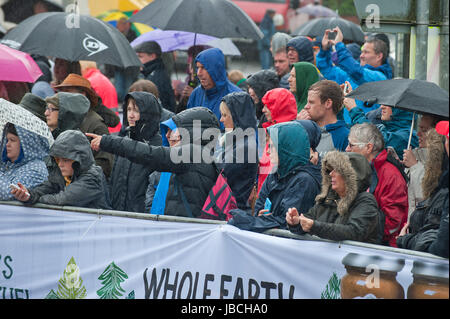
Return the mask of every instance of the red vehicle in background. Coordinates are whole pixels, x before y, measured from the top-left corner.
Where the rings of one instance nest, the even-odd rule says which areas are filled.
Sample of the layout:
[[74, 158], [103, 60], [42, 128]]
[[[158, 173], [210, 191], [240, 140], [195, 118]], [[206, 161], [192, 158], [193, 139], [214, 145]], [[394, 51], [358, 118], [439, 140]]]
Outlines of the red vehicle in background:
[[238, 6], [258, 25], [259, 25], [265, 14], [268, 9], [274, 9], [276, 12], [276, 16], [274, 17], [274, 21], [277, 31], [283, 31], [289, 33], [294, 30], [290, 30], [290, 20], [295, 15], [295, 11], [299, 6], [301, 1], [303, 5], [314, 2], [314, 0], [302, 0], [304, 1], [294, 0], [230, 0]]

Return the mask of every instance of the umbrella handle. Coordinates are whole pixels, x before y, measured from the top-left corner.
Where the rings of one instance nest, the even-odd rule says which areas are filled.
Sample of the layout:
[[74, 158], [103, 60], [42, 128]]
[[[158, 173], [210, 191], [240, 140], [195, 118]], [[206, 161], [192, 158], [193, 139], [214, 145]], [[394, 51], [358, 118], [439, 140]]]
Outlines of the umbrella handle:
[[412, 136], [414, 123], [415, 113], [414, 111], [413, 114], [411, 126], [409, 137], [407, 148], [408, 150], [410, 147]]

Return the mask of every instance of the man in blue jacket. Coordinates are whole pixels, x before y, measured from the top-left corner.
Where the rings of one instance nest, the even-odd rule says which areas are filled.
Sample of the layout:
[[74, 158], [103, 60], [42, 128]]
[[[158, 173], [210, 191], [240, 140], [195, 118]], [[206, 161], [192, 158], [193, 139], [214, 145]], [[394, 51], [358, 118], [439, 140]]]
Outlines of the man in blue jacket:
[[[210, 48], [199, 53], [195, 59], [195, 63], [197, 70], [197, 75], [200, 85], [195, 88], [189, 98], [187, 106], [188, 109], [193, 107], [202, 106], [211, 110], [219, 120], [221, 116], [220, 111], [220, 104], [223, 97], [231, 92], [242, 91], [241, 89], [228, 80], [225, 67], [225, 57], [221, 50], [217, 48]], [[221, 122], [221, 129], [225, 128]]]
[[[379, 39], [375, 38], [371, 38], [364, 43], [360, 57], [360, 62], [355, 60], [343, 42], [343, 33], [338, 27], [332, 30], [329, 29], [325, 31], [322, 42], [322, 46], [316, 57], [317, 67], [326, 79], [336, 81], [339, 85], [349, 81], [353, 89], [366, 82], [386, 80], [392, 78], [392, 71], [387, 61], [388, 55], [388, 51], [386, 43]], [[369, 105], [363, 105], [362, 101], [357, 101], [357, 105], [366, 113], [379, 107], [379, 104]], [[336, 50], [338, 59], [337, 64], [333, 67], [331, 56], [332, 51], [328, 49], [334, 44]], [[344, 110], [344, 118], [347, 124], [351, 124], [351, 120], [347, 110]], [[329, 40], [329, 32], [336, 32], [335, 40]]]
[[297, 117], [298, 120], [313, 120], [321, 129], [321, 138], [317, 147], [320, 157], [323, 158], [327, 152], [335, 150], [341, 151], [345, 151], [348, 143], [348, 139], [349, 129], [343, 120], [338, 120], [337, 116], [341, 110], [344, 97], [339, 85], [335, 81], [327, 80], [323, 80], [317, 82], [309, 87], [307, 103], [302, 111], [300, 111]]

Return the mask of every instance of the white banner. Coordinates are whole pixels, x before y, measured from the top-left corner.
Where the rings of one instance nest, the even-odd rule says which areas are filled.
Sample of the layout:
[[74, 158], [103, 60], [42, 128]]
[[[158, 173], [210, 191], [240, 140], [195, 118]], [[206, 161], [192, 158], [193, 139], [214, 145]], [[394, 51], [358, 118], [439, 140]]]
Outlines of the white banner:
[[[82, 298], [97, 299], [104, 298], [133, 299], [156, 298], [178, 299], [227, 298], [261, 299], [296, 298], [390, 298], [425, 297], [438, 298], [448, 296], [448, 260], [413, 256], [406, 254], [321, 241], [312, 241], [283, 238], [244, 231], [225, 224], [204, 224], [157, 221], [6, 205], [0, 205], [0, 299]], [[428, 279], [419, 283], [413, 283], [413, 265], [417, 276], [426, 275]]]

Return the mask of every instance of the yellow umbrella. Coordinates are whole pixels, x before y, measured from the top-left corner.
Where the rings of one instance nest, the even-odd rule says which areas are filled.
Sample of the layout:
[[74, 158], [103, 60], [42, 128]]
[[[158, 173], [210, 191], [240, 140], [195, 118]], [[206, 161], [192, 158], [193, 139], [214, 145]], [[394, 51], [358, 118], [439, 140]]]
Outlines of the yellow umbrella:
[[[125, 12], [115, 10], [111, 10], [103, 13], [97, 16], [97, 18], [109, 23], [115, 26], [117, 25], [117, 21], [123, 18], [128, 19], [133, 13], [133, 11], [129, 11]], [[131, 28], [136, 32], [138, 36], [147, 32], [154, 30], [153, 28], [147, 25], [140, 23], [131, 23]]]
[[153, 1], [154, 0], [89, 0], [89, 9], [91, 16], [97, 16], [107, 11], [113, 10], [125, 12], [130, 11], [140, 10], [141, 9]]

